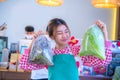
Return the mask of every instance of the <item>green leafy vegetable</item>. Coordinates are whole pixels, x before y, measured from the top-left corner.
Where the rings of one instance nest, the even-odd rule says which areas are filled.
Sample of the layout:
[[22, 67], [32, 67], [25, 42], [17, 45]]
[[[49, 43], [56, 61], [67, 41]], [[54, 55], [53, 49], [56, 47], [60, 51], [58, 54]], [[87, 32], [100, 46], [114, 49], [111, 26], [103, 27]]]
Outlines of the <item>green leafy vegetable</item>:
[[84, 36], [81, 47], [81, 49], [79, 53], [80, 56], [85, 56], [92, 55], [101, 59], [105, 60], [106, 59], [105, 52], [105, 51], [104, 36], [100, 28], [96, 25], [92, 25], [87, 31]]

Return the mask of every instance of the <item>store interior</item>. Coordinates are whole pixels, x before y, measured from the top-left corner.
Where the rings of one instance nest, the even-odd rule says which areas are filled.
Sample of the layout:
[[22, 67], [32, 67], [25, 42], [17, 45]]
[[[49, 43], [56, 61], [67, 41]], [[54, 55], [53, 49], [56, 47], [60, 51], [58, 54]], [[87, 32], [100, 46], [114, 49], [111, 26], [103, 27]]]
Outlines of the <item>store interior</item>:
[[[25, 48], [29, 47], [31, 43], [31, 40], [24, 40], [25, 34], [25, 26], [30, 25], [34, 26], [36, 32], [41, 29], [44, 33], [46, 30], [46, 28], [49, 21], [53, 18], [59, 18], [64, 19], [67, 23], [71, 31], [71, 35], [75, 37], [77, 39], [82, 40], [84, 37], [85, 33], [91, 25], [95, 24], [96, 19], [105, 22], [108, 33], [108, 40], [111, 41], [112, 45], [110, 47], [112, 54], [112, 60], [107, 66], [103, 66], [98, 69], [98, 71], [94, 71], [93, 67], [85, 66], [81, 64], [83, 62], [77, 64], [78, 68], [79, 79], [82, 80], [112, 80], [115, 75], [115, 70], [116, 72], [120, 65], [120, 39], [120, 27], [119, 29], [120, 23], [119, 24], [120, 16], [120, 10], [119, 5], [120, 7], [120, 1], [118, 0], [67, 0], [58, 0], [58, 4], [59, 5], [46, 3], [47, 4], [41, 4], [39, 1], [41, 0], [0, 0], [0, 80], [30, 80], [31, 78], [31, 70], [25, 70], [21, 69], [19, 62], [20, 59], [24, 52]], [[102, 3], [106, 2], [107, 3], [106, 1], [112, 1], [109, 3], [113, 4], [111, 3], [115, 4], [111, 6], [104, 4], [97, 6], [98, 3]], [[53, 1], [57, 2], [57, 0], [47, 0], [49, 1]], [[78, 61], [80, 61], [79, 58]]]

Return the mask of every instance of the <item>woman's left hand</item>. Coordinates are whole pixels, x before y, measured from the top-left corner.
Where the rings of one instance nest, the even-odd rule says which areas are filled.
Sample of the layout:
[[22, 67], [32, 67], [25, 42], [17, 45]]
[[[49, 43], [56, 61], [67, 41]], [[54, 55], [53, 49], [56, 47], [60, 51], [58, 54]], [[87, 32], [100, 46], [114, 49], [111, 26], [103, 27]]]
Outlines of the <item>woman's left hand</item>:
[[106, 24], [99, 20], [98, 19], [95, 23], [102, 31], [104, 35], [105, 40], [108, 40], [108, 36], [107, 31]]
[[98, 27], [99, 25], [99, 27], [102, 31], [103, 33], [107, 31], [106, 28], [106, 24], [99, 20], [98, 19], [95, 23]]

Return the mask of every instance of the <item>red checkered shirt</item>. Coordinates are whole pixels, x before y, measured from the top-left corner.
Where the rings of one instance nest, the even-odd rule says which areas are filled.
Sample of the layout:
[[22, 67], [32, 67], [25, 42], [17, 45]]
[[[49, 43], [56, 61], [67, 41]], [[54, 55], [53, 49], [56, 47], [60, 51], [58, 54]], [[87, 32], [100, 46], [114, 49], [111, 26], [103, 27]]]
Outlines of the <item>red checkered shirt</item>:
[[[29, 63], [28, 61], [30, 50], [29, 49], [25, 49], [25, 51], [23, 55], [21, 56], [20, 61], [20, 67], [25, 70], [35, 70], [40, 69], [46, 67], [46, 65], [44, 65]], [[64, 54], [62, 53], [67, 54], [73, 53], [71, 54], [73, 55], [77, 55], [80, 49], [80, 45], [74, 45], [76, 46], [71, 46], [68, 48], [67, 46], [66, 48], [61, 50], [57, 49], [53, 49], [54, 53], [54, 55], [60, 54]], [[73, 52], [70, 52], [71, 51]]]
[[111, 44], [111, 42], [109, 41], [105, 41], [106, 53], [106, 59], [104, 60], [102, 60], [96, 57], [91, 55], [89, 56], [82, 56], [81, 59], [83, 63], [83, 65], [90, 66], [91, 67], [102, 66], [106, 66], [111, 62], [112, 58], [112, 53], [110, 48]]
[[[81, 57], [83, 64], [83, 65], [92, 66], [107, 65], [111, 62], [112, 58], [112, 54], [110, 48], [110, 42], [106, 41], [105, 43], [106, 47], [106, 59], [104, 60], [102, 60], [98, 58], [91, 55], [92, 56], [83, 56]], [[34, 64], [30, 63], [28, 63], [28, 59], [30, 51], [29, 49], [25, 49], [25, 52], [22, 56], [20, 60], [20, 67], [25, 70], [34, 70], [43, 68], [47, 65]], [[70, 54], [76, 56], [74, 55], [78, 55], [80, 49], [80, 45], [73, 45], [75, 46], [71, 46], [64, 48], [66, 49], [60, 49], [62, 50], [58, 49], [53, 49], [54, 55], [61, 54]]]
[[19, 63], [20, 61], [19, 65], [20, 63], [20, 68], [24, 69], [25, 70], [35, 70], [40, 69], [45, 67], [45, 65], [35, 64], [29, 63], [28, 61], [30, 50], [29, 49], [25, 49], [25, 51], [23, 55], [21, 57]]

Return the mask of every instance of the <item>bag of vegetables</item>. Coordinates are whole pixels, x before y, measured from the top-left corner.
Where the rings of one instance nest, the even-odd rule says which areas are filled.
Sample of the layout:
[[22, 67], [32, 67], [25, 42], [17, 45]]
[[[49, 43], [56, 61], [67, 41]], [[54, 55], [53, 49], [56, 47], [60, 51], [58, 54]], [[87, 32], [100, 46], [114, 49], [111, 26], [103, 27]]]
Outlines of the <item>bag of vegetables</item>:
[[28, 60], [30, 63], [40, 64], [49, 65], [53, 65], [52, 59], [53, 55], [52, 50], [50, 46], [50, 44], [46, 37], [44, 36], [46, 35], [41, 35], [37, 38], [36, 39], [33, 43], [30, 53]]
[[96, 25], [94, 25], [90, 26], [90, 27], [85, 34], [83, 39], [82, 42], [81, 48], [79, 54], [81, 56], [86, 56], [91, 55], [101, 59], [104, 60], [106, 59], [105, 53], [105, 49], [104, 36], [100, 28]]

